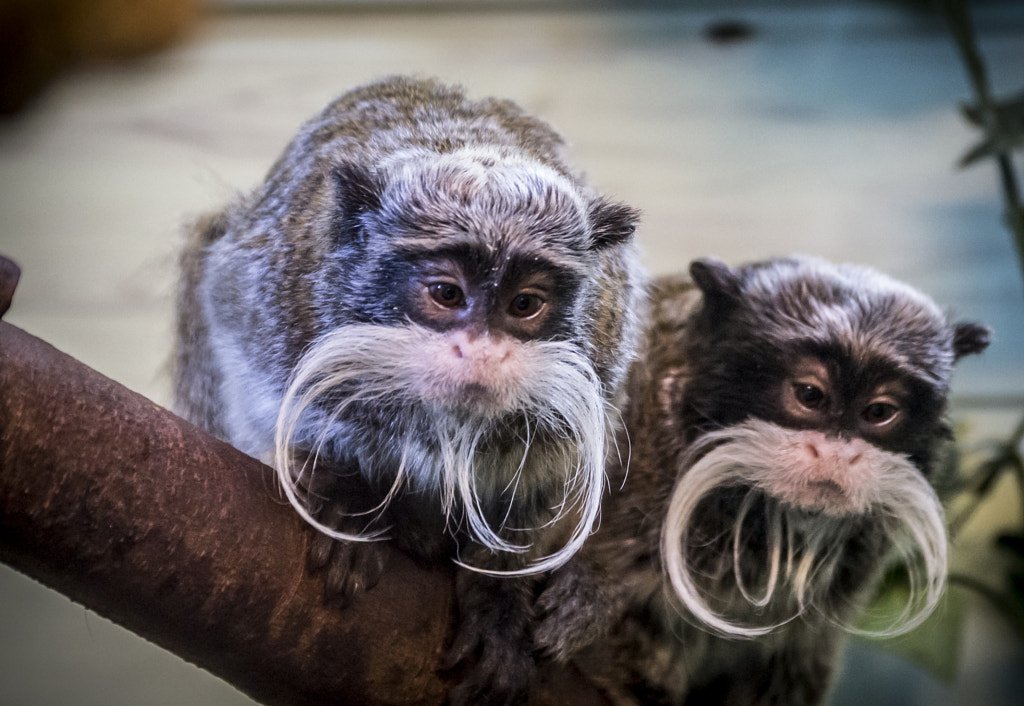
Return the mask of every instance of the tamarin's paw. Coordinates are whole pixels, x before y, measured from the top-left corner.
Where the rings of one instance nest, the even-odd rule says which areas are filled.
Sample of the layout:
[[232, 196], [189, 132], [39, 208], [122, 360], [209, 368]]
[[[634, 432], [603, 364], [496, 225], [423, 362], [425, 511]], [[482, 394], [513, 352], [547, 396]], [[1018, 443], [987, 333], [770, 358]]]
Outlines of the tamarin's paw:
[[358, 593], [372, 589], [378, 582], [383, 572], [385, 564], [385, 554], [380, 544], [376, 542], [347, 542], [336, 540], [317, 531], [311, 542], [309, 554], [309, 565], [312, 571], [325, 571], [325, 599], [344, 607], [348, 605]]
[[572, 561], [561, 569], [553, 573], [548, 585], [537, 600], [536, 607], [538, 622], [534, 632], [535, 647], [541, 655], [562, 662], [568, 661], [574, 654], [608, 632], [612, 618], [612, 609], [598, 582], [597, 577], [578, 561]]
[[450, 706], [467, 706], [481, 704], [504, 706], [527, 703], [531, 687], [537, 679], [537, 666], [533, 657], [519, 641], [506, 639], [500, 630], [492, 631], [488, 634], [472, 634], [466, 630], [461, 630], [445, 659], [445, 668], [453, 668], [475, 654], [479, 655], [478, 659], [449, 694]]
[[457, 630], [444, 661], [443, 669], [450, 670], [463, 665], [460, 681], [448, 696], [452, 706], [467, 706], [471, 704], [506, 705], [526, 703], [538, 676], [531, 635], [533, 581], [515, 578], [493, 578], [470, 572], [462, 572], [456, 577], [459, 617]]

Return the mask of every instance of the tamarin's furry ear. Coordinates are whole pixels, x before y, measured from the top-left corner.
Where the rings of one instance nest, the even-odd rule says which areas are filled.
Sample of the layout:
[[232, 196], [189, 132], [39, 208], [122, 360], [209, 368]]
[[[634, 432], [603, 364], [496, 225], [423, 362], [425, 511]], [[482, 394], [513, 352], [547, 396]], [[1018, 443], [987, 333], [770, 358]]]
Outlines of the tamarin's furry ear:
[[633, 237], [641, 214], [638, 210], [623, 204], [597, 199], [591, 204], [589, 213], [594, 247], [599, 248], [627, 242]]
[[740, 276], [726, 264], [713, 258], [703, 258], [692, 261], [688, 273], [704, 295], [705, 307], [709, 310], [718, 313], [724, 313], [740, 301], [742, 294], [742, 289]]
[[961, 322], [954, 325], [954, 333], [953, 346], [955, 357], [958, 361], [963, 356], [980, 353], [986, 349], [990, 342], [991, 332], [989, 328], [973, 322]]
[[360, 229], [359, 217], [366, 213], [380, 208], [383, 187], [371, 172], [364, 167], [349, 162], [336, 167], [332, 172], [339, 211], [335, 237], [337, 244], [346, 243], [357, 237]]

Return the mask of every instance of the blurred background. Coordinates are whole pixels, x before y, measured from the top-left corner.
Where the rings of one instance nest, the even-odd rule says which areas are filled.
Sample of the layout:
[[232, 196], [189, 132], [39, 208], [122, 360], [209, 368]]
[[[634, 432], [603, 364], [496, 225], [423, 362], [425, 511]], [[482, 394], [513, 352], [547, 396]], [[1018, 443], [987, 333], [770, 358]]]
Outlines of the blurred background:
[[[639, 236], [646, 263], [654, 273], [680, 271], [695, 257], [713, 254], [733, 263], [796, 251], [872, 265], [921, 288], [960, 317], [983, 321], [996, 331], [990, 351], [960, 364], [954, 386], [954, 417], [968, 462], [1007, 439], [1024, 412], [1024, 286], [993, 159], [961, 169], [956, 164], [983, 137], [959, 109], [975, 99], [971, 83], [944, 18], [928, 0], [683, 0], [672, 2], [320, 0], [0, 0], [0, 250], [24, 270], [8, 320], [162, 405], [168, 403], [173, 281], [182, 223], [256, 185], [299, 125], [340, 92], [390, 73], [413, 73], [463, 83], [473, 96], [498, 95], [514, 99], [567, 137], [569, 160], [603, 192], [644, 210]], [[253, 703], [226, 684], [4, 567], [0, 567], [0, 705], [237, 705]], [[1010, 619], [974, 592], [953, 589], [929, 637], [850, 645], [833, 704], [1017, 704], [1024, 690], [1024, 646]], [[1016, 569], [992, 539], [1003, 532], [1022, 532], [1020, 494], [1006, 472], [957, 533], [954, 566], [1003, 590]], [[1024, 91], [1024, 1], [992, 0], [968, 5], [996, 98]], [[921, 642], [941, 646], [940, 655], [921, 655]]]

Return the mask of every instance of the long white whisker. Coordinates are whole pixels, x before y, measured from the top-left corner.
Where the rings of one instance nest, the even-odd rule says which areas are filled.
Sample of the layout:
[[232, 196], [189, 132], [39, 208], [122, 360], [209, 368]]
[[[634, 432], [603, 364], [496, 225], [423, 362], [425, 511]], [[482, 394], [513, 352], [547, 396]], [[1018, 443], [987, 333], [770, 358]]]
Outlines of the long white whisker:
[[[783, 462], [774, 459], [774, 451], [802, 444], [800, 433], [755, 420], [725, 430], [706, 434], [681, 464], [680, 476], [670, 497], [662, 532], [663, 563], [669, 584], [682, 607], [699, 623], [726, 636], [750, 637], [765, 634], [810, 609], [831, 610], [830, 606], [846, 606], [842, 614], [824, 616], [852, 632], [858, 632], [849, 622], [860, 595], [871, 585], [837, 586], [840, 568], [855, 532], [872, 532], [899, 549], [896, 556], [907, 564], [912, 582], [912, 599], [890, 628], [873, 634], [899, 634], [921, 623], [941, 598], [945, 579], [947, 546], [942, 509], [932, 489], [910, 461], [870, 446], [868, 462], [877, 474], [876, 487], [860, 488], [853, 514], [842, 515], [803, 509], [772, 499], [776, 469], [789, 473]], [[704, 499], [737, 485], [761, 489], [756, 497], [766, 503], [762, 529], [768, 550], [763, 570], [765, 593], [756, 597], [746, 585], [742, 568], [756, 558], [744, 554], [743, 535], [751, 518], [752, 492], [737, 500], [732, 519], [722, 518], [732, 529], [729, 562], [736, 590], [745, 603], [754, 608], [771, 608], [766, 615], [775, 616], [762, 625], [742, 624], [712, 608], [695, 580], [696, 571], [687, 555], [694, 547], [689, 538], [697, 507]], [[854, 591], [844, 603], [834, 594], [845, 590]], [[795, 603], [795, 613], [787, 607], [786, 596]], [[729, 611], [745, 614], [741, 606], [732, 606]], [[913, 555], [904, 546], [917, 550]]]
[[[530, 558], [525, 567], [508, 572], [489, 572], [483, 567], [468, 567], [486, 573], [523, 575], [550, 570], [565, 563], [579, 549], [596, 524], [605, 481], [604, 460], [613, 436], [609, 419], [611, 411], [590, 361], [571, 345], [558, 342], [521, 343], [522, 355], [533, 358], [532, 367], [544, 374], [524, 380], [518, 389], [509, 388], [511, 412], [524, 426], [523, 437], [513, 446], [511, 460], [506, 451], [491, 450], [489, 439], [511, 417], [469, 412], [461, 418], [419, 397], [423, 377], [432, 374], [428, 366], [430, 346], [450, 346], [441, 335], [415, 326], [391, 327], [357, 324], [340, 328], [315, 342], [303, 355], [283, 392], [275, 436], [274, 459], [283, 493], [304, 520], [329, 536], [348, 541], [368, 541], [383, 538], [382, 531], [354, 535], [328, 528], [316, 520], [298, 484], [313, 486], [309, 479], [326, 456], [341, 451], [359, 461], [359, 470], [375, 481], [388, 480], [388, 491], [367, 514], [382, 513], [406, 487], [436, 493], [449, 532], [466, 531], [473, 540], [494, 551], [514, 553], [529, 552], [532, 542], [512, 542], [501, 533], [538, 531], [572, 517], [573, 527], [565, 544], [548, 555]], [[536, 528], [512, 528], [523, 483], [544, 481], [527, 474], [557, 474], [563, 485], [560, 496]], [[355, 418], [361, 408], [378, 409], [382, 406], [402, 410], [394, 447], [380, 447], [377, 440], [359, 438]], [[484, 517], [503, 496], [509, 499], [496, 528]], [[294, 448], [311, 448], [310, 465], [294, 468]], [[546, 449], [535, 453], [542, 470], [535, 469], [531, 451], [540, 444]], [[433, 434], [432, 441], [422, 442], [424, 432]]]
[[746, 588], [740, 563], [743, 557], [742, 546], [742, 530], [744, 521], [754, 501], [754, 495], [752, 491], [747, 493], [738, 511], [733, 530], [733, 572], [737, 588], [745, 599], [754, 606], [761, 607], [765, 606], [770, 600], [778, 574], [779, 562], [779, 550], [777, 538], [770, 534], [768, 543], [770, 559], [769, 564], [769, 575], [764, 595], [756, 599]]

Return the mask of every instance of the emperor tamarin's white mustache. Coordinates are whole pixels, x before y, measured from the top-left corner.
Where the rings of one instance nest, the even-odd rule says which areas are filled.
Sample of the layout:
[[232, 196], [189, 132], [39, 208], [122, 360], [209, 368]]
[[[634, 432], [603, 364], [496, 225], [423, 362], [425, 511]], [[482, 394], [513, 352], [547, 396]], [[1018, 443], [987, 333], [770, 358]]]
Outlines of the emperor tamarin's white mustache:
[[[800, 477], [794, 471], [794, 456], [823, 436], [818, 432], [794, 431], [760, 420], [751, 420], [734, 427], [705, 435], [690, 453], [671, 496], [662, 534], [664, 567], [678, 600], [699, 622], [726, 636], [755, 637], [769, 632], [809, 610], [827, 611], [827, 606], [815, 602], [829, 594], [848, 540], [868, 522], [872, 532], [880, 532], [907, 566], [916, 603], [908, 604], [891, 628], [874, 634], [895, 635], [917, 627], [934, 609], [944, 589], [947, 560], [947, 541], [943, 510], [928, 481], [909, 460], [866, 443], [855, 446], [856, 473], [837, 480]], [[794, 612], [765, 625], [740, 624], [712, 608], [695, 581], [697, 569], [689, 557], [689, 529], [699, 504], [715, 491], [731, 487], [750, 488], [731, 527], [732, 557], [723, 557], [742, 597], [753, 607], [794, 604]], [[766, 552], [764, 557], [742, 556], [745, 519], [755, 503], [761, 503]], [[745, 584], [739, 568], [762, 561], [763, 579], [757, 590]], [[850, 632], [859, 632], [851, 625], [841, 625]]]
[[[506, 572], [469, 567], [485, 573], [521, 575], [545, 571], [561, 566], [580, 548], [596, 522], [603, 490], [608, 417], [601, 385], [589, 361], [573, 345], [555, 341], [525, 341], [509, 346], [509, 373], [488, 379], [485, 388], [461, 389], [457, 376], [442, 368], [453, 343], [445, 335], [416, 325], [398, 326], [355, 324], [336, 329], [315, 342], [296, 366], [281, 404], [275, 439], [275, 465], [284, 493], [301, 516], [318, 530], [343, 541], [368, 541], [386, 538], [383, 530], [358, 534], [337, 531], [316, 520], [301, 490], [317, 470], [317, 458], [325, 448], [337, 446], [357, 459], [364, 475], [394, 473], [390, 491], [373, 512], [381, 512], [401, 489], [438, 493], [447, 522], [464, 522], [471, 537], [494, 551], [526, 552], [529, 544], [516, 544], [500, 536], [501, 530], [522, 531], [536, 528], [490, 526], [484, 509], [502, 502], [511, 513], [522, 472], [528, 468], [536, 476], [525, 481], [533, 488], [539, 482], [562, 485], [561, 502], [551, 524], [575, 513], [578, 519], [567, 543], [558, 550], [533, 560], [527, 568]], [[395, 421], [385, 432], [395, 436], [390, 444], [360, 437], [360, 413], [383, 407], [393, 411]], [[487, 445], [497, 431], [517, 422], [523, 428], [512, 448], [493, 449]], [[297, 469], [292, 455], [295, 447], [312, 450], [304, 465]]]

